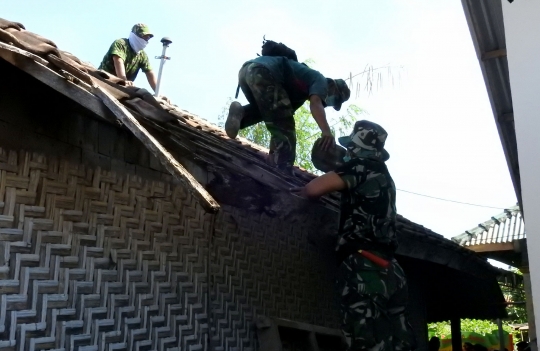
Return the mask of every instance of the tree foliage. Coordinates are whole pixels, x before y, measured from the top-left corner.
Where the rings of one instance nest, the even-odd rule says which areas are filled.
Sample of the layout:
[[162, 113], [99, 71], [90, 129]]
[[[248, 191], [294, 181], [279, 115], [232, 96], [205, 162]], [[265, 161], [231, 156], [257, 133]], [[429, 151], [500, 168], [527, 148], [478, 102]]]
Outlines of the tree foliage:
[[[502, 292], [507, 302], [517, 302], [517, 304], [510, 304], [507, 306], [508, 318], [509, 321], [514, 324], [518, 324], [527, 323], [527, 316], [526, 307], [523, 303], [526, 299], [523, 283], [516, 287], [512, 287], [500, 284]], [[518, 275], [523, 275], [519, 270], [515, 268], [511, 271]]]
[[[495, 330], [498, 330], [498, 326], [495, 322], [488, 320], [465, 319], [461, 319], [461, 332], [473, 332], [481, 334], [488, 334]], [[429, 323], [428, 326], [429, 331], [440, 337], [441, 336], [447, 336], [451, 334], [451, 326], [449, 321], [442, 321], [444, 322]], [[503, 329], [509, 333], [513, 332], [512, 328], [507, 323], [503, 323]]]

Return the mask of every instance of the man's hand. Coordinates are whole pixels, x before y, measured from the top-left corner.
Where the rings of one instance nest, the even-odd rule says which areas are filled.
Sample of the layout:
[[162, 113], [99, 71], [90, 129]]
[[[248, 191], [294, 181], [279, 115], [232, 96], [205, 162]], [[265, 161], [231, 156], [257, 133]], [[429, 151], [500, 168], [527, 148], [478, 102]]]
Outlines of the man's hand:
[[335, 146], [335, 139], [331, 132], [324, 132], [322, 133], [321, 144], [321, 148], [324, 150], [329, 150]]
[[276, 165], [274, 158], [274, 154], [269, 152], [267, 156], [266, 157], [266, 162], [269, 166], [273, 167], [277, 166]]
[[308, 199], [307, 193], [305, 187], [296, 187], [294, 188], [290, 188], [289, 190], [293, 195], [301, 197], [305, 199]]
[[125, 85], [128, 86], [132, 86], [134, 85], [133, 81], [125, 80]]
[[339, 175], [332, 171], [316, 178], [311, 181], [303, 187], [297, 187], [288, 189], [294, 195], [299, 196], [303, 198], [315, 200], [323, 196], [332, 192], [342, 190], [346, 188], [346, 184]]
[[322, 132], [322, 145], [323, 150], [327, 150], [334, 146], [335, 144], [334, 136], [332, 134], [326, 118], [325, 110], [320, 97], [316, 95], [311, 95], [309, 99], [310, 101], [310, 111], [312, 115]]

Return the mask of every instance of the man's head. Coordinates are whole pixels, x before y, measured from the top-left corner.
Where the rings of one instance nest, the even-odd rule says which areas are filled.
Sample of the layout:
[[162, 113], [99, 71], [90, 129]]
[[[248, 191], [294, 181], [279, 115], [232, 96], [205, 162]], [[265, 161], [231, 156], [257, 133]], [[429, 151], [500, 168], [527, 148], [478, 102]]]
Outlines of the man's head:
[[528, 343], [524, 341], [523, 341], [516, 343], [517, 349], [517, 351], [526, 351], [524, 350], [528, 347]]
[[355, 123], [352, 133], [348, 136], [338, 138], [339, 143], [343, 146], [347, 148], [348, 156], [352, 158], [357, 157], [378, 159], [384, 162], [390, 158], [388, 153], [384, 148], [385, 142], [388, 134], [380, 125], [366, 120], [362, 120]]
[[438, 337], [434, 336], [429, 340], [428, 345], [428, 351], [438, 351], [441, 345], [440, 340]]
[[132, 27], [132, 32], [139, 37], [147, 41], [153, 37], [147, 25], [140, 23], [136, 24]]
[[336, 111], [340, 111], [342, 103], [348, 100], [350, 96], [350, 91], [347, 85], [343, 79], [333, 79], [327, 78], [328, 96], [325, 103], [329, 106], [333, 106]]

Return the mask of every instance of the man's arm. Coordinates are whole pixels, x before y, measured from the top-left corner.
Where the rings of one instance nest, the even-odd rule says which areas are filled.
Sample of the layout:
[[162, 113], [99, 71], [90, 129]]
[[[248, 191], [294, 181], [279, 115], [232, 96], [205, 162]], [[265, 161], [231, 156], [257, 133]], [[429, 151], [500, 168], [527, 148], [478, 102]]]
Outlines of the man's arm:
[[126, 76], [125, 69], [124, 60], [120, 57], [116, 55], [112, 55], [112, 57], [116, 74], [116, 76], [124, 80], [125, 80], [127, 85], [133, 85], [133, 82], [129, 81]]
[[334, 136], [332, 134], [326, 118], [324, 107], [321, 98], [317, 95], [311, 95], [309, 99], [310, 101], [310, 110], [312, 115], [322, 132], [322, 146], [323, 150], [328, 149], [335, 144]]
[[346, 184], [338, 174], [332, 171], [325, 174], [314, 179], [307, 184], [303, 187], [289, 189], [294, 194], [311, 199], [316, 199], [322, 196], [332, 192], [342, 190], [346, 188]]
[[148, 82], [154, 91], [154, 92], [156, 91], [157, 83], [157, 78], [153, 71], [151, 70], [146, 72], [145, 72]]

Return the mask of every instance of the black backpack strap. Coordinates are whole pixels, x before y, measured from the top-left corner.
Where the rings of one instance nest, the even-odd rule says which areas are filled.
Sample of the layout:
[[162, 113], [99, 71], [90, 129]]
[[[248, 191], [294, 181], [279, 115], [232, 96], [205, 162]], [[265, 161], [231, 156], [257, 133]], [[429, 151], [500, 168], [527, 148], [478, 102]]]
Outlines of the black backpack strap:
[[236, 90], [235, 99], [237, 99], [238, 98], [240, 87], [239, 83]]

